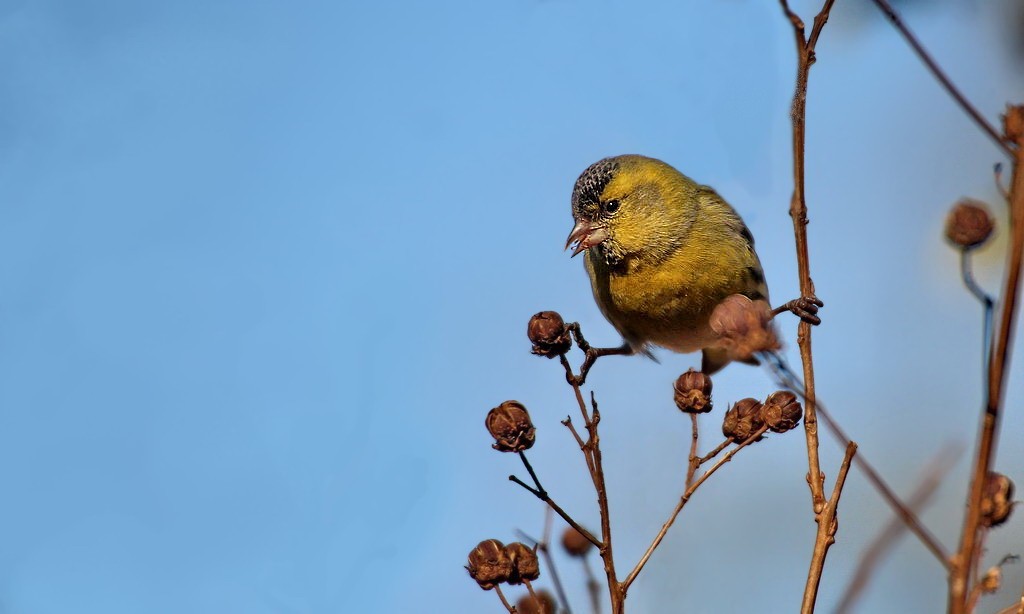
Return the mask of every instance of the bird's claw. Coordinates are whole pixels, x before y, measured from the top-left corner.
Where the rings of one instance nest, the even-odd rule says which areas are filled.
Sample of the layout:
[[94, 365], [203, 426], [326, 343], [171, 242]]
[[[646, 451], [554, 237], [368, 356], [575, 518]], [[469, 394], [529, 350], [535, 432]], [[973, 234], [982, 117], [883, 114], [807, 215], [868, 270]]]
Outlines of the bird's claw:
[[824, 306], [823, 302], [815, 296], [811, 295], [790, 301], [779, 307], [773, 310], [773, 315], [788, 311], [799, 317], [802, 321], [815, 326], [821, 324], [821, 319], [817, 316], [818, 310]]
[[576, 387], [582, 387], [590, 370], [598, 358], [611, 355], [632, 355], [634, 351], [629, 344], [624, 344], [620, 347], [608, 348], [596, 348], [589, 345], [579, 336], [577, 338], [578, 344], [584, 351], [584, 360], [580, 367], [578, 376], [573, 374], [567, 366], [566, 378], [569, 384]]

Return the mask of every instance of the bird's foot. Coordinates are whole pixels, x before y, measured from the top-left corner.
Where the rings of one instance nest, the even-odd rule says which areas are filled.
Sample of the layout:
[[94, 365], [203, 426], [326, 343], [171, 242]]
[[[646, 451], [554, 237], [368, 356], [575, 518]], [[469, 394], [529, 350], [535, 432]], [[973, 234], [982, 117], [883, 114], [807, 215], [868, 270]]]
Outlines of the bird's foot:
[[580, 367], [579, 375], [573, 375], [571, 371], [567, 371], [566, 376], [569, 383], [574, 386], [581, 386], [584, 384], [587, 374], [598, 358], [611, 355], [631, 355], [635, 352], [631, 346], [627, 343], [619, 347], [611, 348], [596, 348], [592, 347], [587, 344], [585, 348], [585, 357], [583, 362]]
[[823, 302], [815, 296], [811, 295], [790, 301], [772, 310], [772, 315], [774, 316], [787, 311], [792, 313], [808, 324], [817, 325], [821, 324], [821, 319], [816, 315], [819, 309], [824, 306]]

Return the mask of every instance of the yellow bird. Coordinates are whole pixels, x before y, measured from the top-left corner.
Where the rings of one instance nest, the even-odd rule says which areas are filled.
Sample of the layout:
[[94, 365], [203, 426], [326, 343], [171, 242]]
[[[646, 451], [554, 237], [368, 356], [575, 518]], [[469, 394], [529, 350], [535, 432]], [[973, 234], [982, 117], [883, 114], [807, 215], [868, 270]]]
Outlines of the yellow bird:
[[[768, 302], [768, 290], [752, 236], [737, 212], [711, 188], [697, 183], [661, 160], [637, 155], [623, 155], [600, 160], [586, 169], [576, 181], [572, 195], [572, 212], [575, 222], [565, 247], [575, 244], [573, 256], [585, 252], [584, 262], [599, 309], [626, 341], [621, 348], [590, 349], [588, 364], [601, 355], [647, 353], [651, 344], [686, 353], [703, 350], [702, 370], [710, 375], [730, 362], [728, 351], [716, 345], [717, 337], [708, 323], [714, 308], [729, 295], [738, 294]], [[813, 324], [820, 301], [794, 301], [775, 311], [791, 310]]]

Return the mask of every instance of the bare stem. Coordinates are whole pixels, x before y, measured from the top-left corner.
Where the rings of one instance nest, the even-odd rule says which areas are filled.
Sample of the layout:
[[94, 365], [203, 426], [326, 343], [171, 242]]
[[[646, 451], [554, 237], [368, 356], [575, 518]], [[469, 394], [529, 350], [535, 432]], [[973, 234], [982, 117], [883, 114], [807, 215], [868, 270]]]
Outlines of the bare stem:
[[[780, 0], [784, 12], [793, 25], [798, 57], [796, 81], [791, 111], [792, 128], [794, 188], [789, 212], [793, 222], [801, 296], [815, 296], [814, 285], [810, 275], [809, 258], [806, 227], [808, 222], [804, 183], [806, 95], [809, 72], [815, 60], [815, 47], [835, 0], [826, 0], [814, 21], [810, 36], [805, 40], [803, 21], [789, 8], [787, 0]], [[823, 478], [820, 468], [818, 449], [818, 429], [815, 408], [814, 370], [811, 343], [811, 325], [802, 320], [798, 326], [798, 342], [804, 374], [805, 390], [805, 409], [804, 424], [807, 443], [809, 473], [807, 477], [811, 492], [812, 504], [815, 515], [820, 514], [825, 504]]]
[[697, 413], [690, 413], [692, 428], [691, 442], [685, 486], [688, 487], [692, 484], [696, 471], [700, 464], [701, 459], [697, 455], [698, 441], [699, 437]]
[[[622, 614], [624, 607], [625, 592], [616, 575], [612, 546], [610, 512], [603, 466], [598, 429], [600, 414], [595, 397], [591, 394], [592, 413], [588, 411], [579, 383], [580, 379], [573, 374], [571, 366], [563, 355], [561, 359], [566, 372], [567, 381], [573, 389], [588, 435], [587, 440], [582, 444], [581, 448], [585, 456], [597, 496], [601, 523], [601, 542], [591, 541], [597, 546], [604, 564], [611, 604], [612, 614]], [[578, 324], [574, 331], [578, 345], [582, 337]], [[577, 441], [582, 440], [577, 434]]]
[[838, 529], [838, 506], [842, 490], [853, 458], [857, 449], [857, 443], [851, 442], [847, 445], [844, 458], [830, 498], [822, 513], [818, 517], [818, 529], [809, 572], [801, 609], [802, 614], [810, 614], [814, 612], [816, 599], [827, 554], [830, 548], [835, 542], [835, 536]]
[[546, 492], [540, 483], [538, 478], [532, 466], [529, 462], [525, 454], [525, 451], [519, 451], [518, 454], [528, 472], [536, 487], [535, 489], [546, 496]]
[[495, 585], [494, 588], [497, 595], [502, 603], [509, 613], [515, 614], [517, 611], [515, 607], [510, 604], [504, 595], [499, 585]]
[[727, 438], [720, 444], [706, 455], [699, 459], [698, 466], [702, 465], [708, 462], [714, 458], [720, 453], [727, 447], [733, 443], [732, 440]]
[[1016, 134], [1006, 136], [1014, 138], [1012, 152], [1014, 157], [1010, 194], [1010, 245], [999, 322], [989, 359], [988, 385], [977, 451], [958, 553], [954, 557], [949, 586], [949, 613], [963, 614], [967, 611], [970, 571], [974, 566], [981, 523], [981, 503], [984, 487], [996, 450], [1010, 346], [1016, 317], [1022, 262], [1024, 255], [1024, 127], [1024, 105], [1007, 108], [1006, 126], [1016, 126]]
[[595, 546], [601, 548], [603, 543], [580, 525], [559, 506], [552, 500], [546, 491], [536, 489], [530, 486], [514, 475], [510, 475], [509, 480], [519, 485], [547, 504], [551, 509]]
[[988, 360], [990, 353], [992, 322], [994, 307], [994, 299], [986, 293], [977, 282], [974, 276], [971, 256], [973, 252], [969, 249], [961, 249], [960, 263], [962, 280], [965, 286], [974, 297], [982, 304], [983, 312], [982, 357], [983, 372], [987, 377]]
[[539, 604], [540, 600], [533, 587], [531, 582], [527, 579], [523, 578], [523, 582], [527, 587], [529, 593], [532, 598]]
[[704, 474], [685, 490], [676, 506], [663, 526], [632, 571], [622, 583], [623, 591], [625, 593], [647, 563], [653, 553], [661, 543], [672, 525], [695, 491], [714, 473], [722, 466], [727, 463], [742, 449], [762, 436], [767, 430], [768, 426], [763, 426], [746, 440], [730, 451], [709, 469]]

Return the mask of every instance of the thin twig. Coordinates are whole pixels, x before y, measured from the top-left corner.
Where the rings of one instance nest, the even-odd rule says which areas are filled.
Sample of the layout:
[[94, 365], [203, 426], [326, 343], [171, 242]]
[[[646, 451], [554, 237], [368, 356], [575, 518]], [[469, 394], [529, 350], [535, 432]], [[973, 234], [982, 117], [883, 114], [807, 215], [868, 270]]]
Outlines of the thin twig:
[[962, 280], [965, 286], [974, 297], [981, 303], [983, 310], [982, 359], [983, 374], [987, 377], [991, 338], [993, 311], [994, 313], [994, 299], [986, 293], [977, 282], [974, 276], [971, 256], [974, 250], [966, 249], [961, 249], [960, 263]]
[[[598, 429], [600, 414], [595, 397], [591, 392], [592, 411], [588, 412], [579, 383], [579, 379], [575, 377], [567, 360], [562, 355], [562, 363], [566, 370], [566, 378], [573, 390], [588, 433], [588, 437], [582, 448], [584, 455], [588, 457], [588, 466], [597, 496], [601, 523], [601, 540], [596, 544], [602, 558], [607, 579], [612, 614], [623, 614], [625, 592], [616, 575], [612, 546], [610, 510], [607, 494]], [[577, 325], [575, 332], [578, 344], [582, 336]]]
[[[807, 207], [804, 189], [805, 129], [807, 85], [810, 69], [815, 60], [815, 47], [835, 0], [825, 0], [821, 10], [815, 18], [810, 36], [805, 40], [803, 21], [789, 8], [787, 0], [780, 0], [784, 12], [793, 25], [798, 57], [796, 80], [791, 110], [793, 149], [793, 163], [794, 185], [789, 212], [793, 222], [801, 296], [815, 296], [814, 286], [810, 273], [807, 233]], [[811, 341], [811, 325], [802, 320], [798, 326], [798, 342], [803, 368], [806, 391], [804, 424], [807, 443], [808, 461], [808, 482], [811, 490], [812, 506], [815, 515], [820, 514], [825, 504], [823, 477], [820, 469], [817, 418], [815, 407], [814, 371]]]
[[513, 614], [517, 612], [516, 608], [509, 603], [501, 590], [500, 585], [495, 585], [494, 588], [500, 600], [507, 610], [509, 612]]
[[874, 0], [875, 5], [880, 9], [900, 33], [933, 75], [956, 102], [972, 119], [997, 145], [1005, 154], [1012, 158], [1014, 153], [997, 131], [966, 98], [952, 82], [924, 48], [920, 42], [905, 24], [897, 12], [887, 0]]
[[[844, 614], [851, 611], [866, 587], [873, 572], [876, 571], [884, 558], [898, 542], [907, 528], [905, 523], [899, 516], [894, 516], [891, 520], [864, 551], [856, 569], [836, 609], [836, 614]], [[947, 473], [961, 453], [960, 446], [945, 445], [929, 462], [918, 486], [906, 501], [907, 508], [916, 513], [926, 506], [942, 482]]]
[[584, 537], [598, 548], [602, 548], [602, 542], [581, 526], [559, 506], [551, 499], [547, 492], [533, 488], [514, 475], [510, 475], [509, 480], [519, 485], [544, 502], [568, 524], [581, 533]]
[[1011, 605], [999, 611], [995, 614], [1024, 614], [1024, 595], [1018, 602]]
[[977, 282], [974, 276], [971, 258], [973, 250], [967, 249], [961, 249], [961, 273], [963, 282], [972, 295], [988, 309], [991, 310], [994, 305], [994, 300]]
[[727, 438], [720, 444], [706, 455], [699, 459], [698, 466], [702, 465], [716, 457], [720, 452], [733, 443], [732, 440]]
[[1006, 127], [1016, 126], [1018, 134], [1008, 135], [1014, 137], [1010, 208], [1010, 243], [999, 325], [989, 358], [989, 377], [981, 428], [965, 517], [960, 539], [960, 546], [950, 575], [949, 590], [949, 614], [964, 614], [967, 610], [969, 576], [975, 556], [981, 522], [981, 504], [985, 484], [996, 450], [1010, 348], [1016, 318], [1022, 262], [1024, 258], [1024, 105], [1007, 108]]
[[[592, 448], [588, 441], [584, 441], [571, 421], [571, 417], [568, 417], [561, 423], [568, 428], [575, 439], [583, 455], [588, 469], [588, 473], [596, 490], [598, 488], [596, 468]], [[571, 365], [563, 353], [560, 357], [560, 361], [566, 373], [566, 380], [574, 388], [577, 400], [579, 404], [585, 427], [589, 427], [591, 418], [588, 414], [580, 392], [578, 382]], [[575, 331], [583, 338], [577, 323]]]
[[693, 494], [707, 479], [721, 467], [728, 462], [742, 449], [762, 436], [767, 430], [768, 426], [763, 426], [747, 439], [729, 452], [703, 474], [691, 485], [684, 492], [676, 506], [663, 526], [632, 571], [622, 583], [624, 593], [636, 578], [661, 542], [674, 522]]
[[518, 454], [521, 460], [528, 472], [536, 487], [537, 491], [546, 495], [546, 490], [542, 486], [532, 466], [529, 462], [525, 454], [525, 451], [519, 451]]
[[530, 595], [536, 603], [540, 604], [541, 601], [534, 589], [531, 582], [527, 579], [523, 578], [523, 582], [527, 587], [528, 591]]
[[849, 442], [830, 499], [822, 513], [818, 518], [818, 530], [804, 594], [801, 610], [801, 614], [810, 614], [814, 612], [815, 604], [827, 553], [835, 541], [835, 536], [838, 529], [838, 506], [842, 490], [853, 458], [857, 450], [857, 443]]
[[690, 413], [692, 428], [691, 442], [685, 486], [688, 487], [692, 484], [696, 471], [700, 464], [701, 460], [697, 455], [698, 442], [699, 436], [697, 413]]

